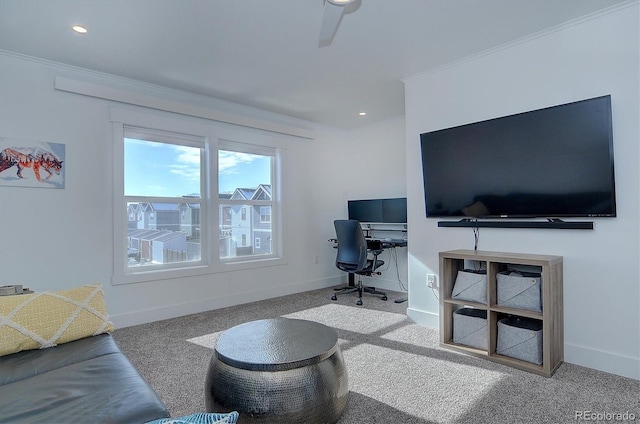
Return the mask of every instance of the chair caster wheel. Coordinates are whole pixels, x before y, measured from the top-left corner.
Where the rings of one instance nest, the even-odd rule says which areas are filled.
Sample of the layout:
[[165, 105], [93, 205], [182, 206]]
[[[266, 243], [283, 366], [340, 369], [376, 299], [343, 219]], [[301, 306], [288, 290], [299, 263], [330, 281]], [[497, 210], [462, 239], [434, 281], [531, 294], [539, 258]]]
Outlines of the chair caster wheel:
[[360, 299], [355, 303], [358, 305], [363, 305], [362, 299], [361, 301]]
[[334, 294], [331, 298], [331, 300], [335, 300], [333, 301], [337, 300], [337, 296]]
[[384, 296], [380, 298], [384, 301], [387, 301], [388, 300], [387, 296]]

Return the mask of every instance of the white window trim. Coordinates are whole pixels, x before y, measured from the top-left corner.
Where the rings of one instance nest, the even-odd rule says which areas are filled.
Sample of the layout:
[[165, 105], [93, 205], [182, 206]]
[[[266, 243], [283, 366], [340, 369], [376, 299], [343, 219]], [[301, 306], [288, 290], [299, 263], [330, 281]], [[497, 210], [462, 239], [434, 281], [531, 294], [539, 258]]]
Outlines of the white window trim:
[[[260, 261], [276, 260], [284, 257], [283, 240], [283, 233], [281, 229], [282, 220], [273, 220], [274, 213], [277, 217], [282, 205], [281, 197], [282, 171], [277, 168], [278, 164], [282, 164], [283, 158], [283, 150], [274, 146], [263, 146], [241, 142], [236, 142], [228, 140], [219, 140], [218, 149], [237, 152], [253, 154], [258, 154], [272, 157], [271, 176], [271, 201], [257, 200], [246, 200], [218, 199], [217, 205], [214, 199], [212, 208], [219, 209], [219, 204], [232, 205], [251, 205], [263, 206], [267, 205], [271, 207], [271, 230], [276, 242], [271, 242], [272, 253], [267, 255], [258, 255], [239, 258], [235, 257], [229, 258], [221, 258], [220, 261], [228, 266], [232, 267], [239, 263], [249, 264]], [[249, 215], [246, 219], [253, 219]]]
[[[286, 221], [284, 217], [285, 211], [282, 207], [283, 169], [286, 152], [287, 139], [267, 132], [246, 129], [233, 125], [222, 124], [205, 120], [156, 111], [143, 111], [113, 107], [110, 112], [113, 140], [113, 191], [112, 195], [114, 240], [113, 247], [113, 267], [112, 284], [117, 285], [187, 277], [232, 271], [253, 269], [286, 264], [285, 235], [281, 224]], [[206, 214], [201, 215], [202, 239], [216, 233], [219, 220], [217, 185], [218, 166], [217, 157], [218, 149], [227, 149], [237, 151], [244, 145], [250, 153], [275, 151], [278, 169], [274, 166], [272, 180], [272, 202], [272, 229], [277, 238], [277, 243], [272, 243], [273, 255], [268, 257], [259, 256], [230, 261], [219, 259], [219, 244], [215, 242], [210, 244], [207, 254], [202, 256], [203, 264], [195, 265], [186, 262], [171, 269], [155, 269], [151, 270], [137, 269], [135, 273], [128, 272], [125, 260], [126, 221], [127, 217], [124, 193], [124, 126], [137, 127], [201, 137], [207, 140], [206, 157], [209, 166], [206, 186], [201, 194], [203, 201], [208, 203]], [[231, 140], [249, 140], [256, 144], [237, 142]]]

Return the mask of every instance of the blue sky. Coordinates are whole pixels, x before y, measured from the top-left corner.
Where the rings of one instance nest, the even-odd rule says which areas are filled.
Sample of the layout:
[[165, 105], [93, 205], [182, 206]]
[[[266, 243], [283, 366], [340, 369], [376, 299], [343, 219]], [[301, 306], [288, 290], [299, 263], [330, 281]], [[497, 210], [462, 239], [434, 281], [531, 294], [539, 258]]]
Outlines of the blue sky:
[[[200, 157], [198, 148], [137, 140], [125, 139], [125, 195], [137, 195], [169, 197], [200, 193], [199, 181], [200, 177], [199, 166]], [[249, 188], [256, 187], [260, 184], [270, 184], [270, 157], [227, 151], [220, 151], [219, 162], [220, 192], [232, 192], [236, 187]]]

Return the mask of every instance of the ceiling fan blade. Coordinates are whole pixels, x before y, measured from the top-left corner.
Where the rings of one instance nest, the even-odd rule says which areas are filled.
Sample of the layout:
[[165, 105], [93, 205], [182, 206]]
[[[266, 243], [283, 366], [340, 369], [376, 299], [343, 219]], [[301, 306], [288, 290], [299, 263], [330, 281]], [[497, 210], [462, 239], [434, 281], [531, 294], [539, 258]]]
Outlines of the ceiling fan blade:
[[339, 25], [346, 7], [335, 5], [325, 0], [323, 19], [322, 21], [319, 40], [321, 45], [327, 45], [331, 43]]

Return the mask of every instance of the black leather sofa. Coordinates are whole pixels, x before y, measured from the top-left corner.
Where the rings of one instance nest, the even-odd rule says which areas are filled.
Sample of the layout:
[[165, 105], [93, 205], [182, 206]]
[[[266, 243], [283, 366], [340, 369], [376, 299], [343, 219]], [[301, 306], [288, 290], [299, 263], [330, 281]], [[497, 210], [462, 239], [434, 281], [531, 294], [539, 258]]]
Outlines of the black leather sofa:
[[169, 417], [169, 413], [161, 400], [121, 351], [110, 334], [102, 334], [44, 349], [24, 351], [0, 357], [0, 423], [144, 423], [157, 419]]

